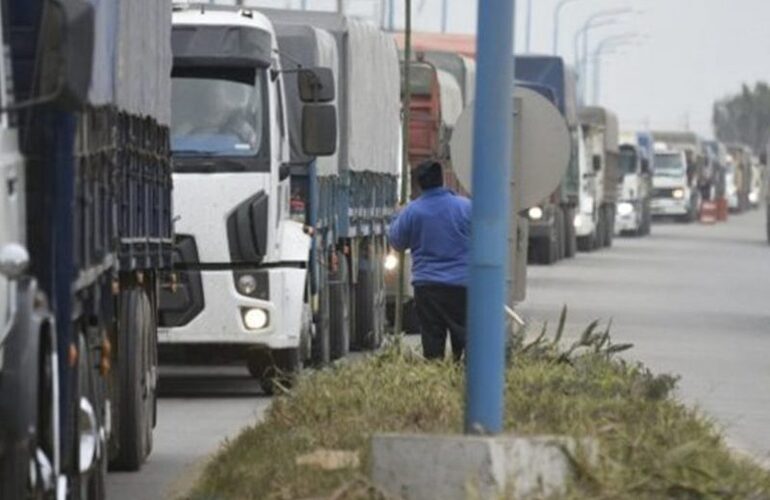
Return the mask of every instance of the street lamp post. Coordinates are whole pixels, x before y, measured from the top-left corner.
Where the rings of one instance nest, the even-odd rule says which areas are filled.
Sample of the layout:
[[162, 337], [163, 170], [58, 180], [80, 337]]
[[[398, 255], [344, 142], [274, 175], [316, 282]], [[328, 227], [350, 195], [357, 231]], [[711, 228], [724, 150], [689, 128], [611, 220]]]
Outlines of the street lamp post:
[[554, 55], [558, 54], [559, 43], [559, 39], [560, 19], [562, 11], [566, 6], [580, 0], [561, 0], [556, 6], [554, 10], [553, 23], [553, 48], [552, 50]]
[[602, 56], [610, 53], [614, 53], [616, 49], [624, 46], [633, 45], [638, 38], [638, 34], [634, 33], [627, 33], [608, 37], [602, 40], [597, 46], [594, 51], [592, 61], [594, 65], [593, 86], [592, 98], [591, 102], [595, 105], [599, 105]]

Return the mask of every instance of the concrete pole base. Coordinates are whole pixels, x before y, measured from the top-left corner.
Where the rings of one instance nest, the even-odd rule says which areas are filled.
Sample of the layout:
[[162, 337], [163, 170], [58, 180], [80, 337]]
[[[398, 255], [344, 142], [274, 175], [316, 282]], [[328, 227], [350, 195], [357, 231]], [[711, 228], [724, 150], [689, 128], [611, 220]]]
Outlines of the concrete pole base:
[[594, 463], [598, 460], [598, 445], [594, 439], [576, 440], [562, 437], [468, 436], [382, 434], [372, 437], [372, 481], [385, 492], [403, 500], [425, 500], [436, 499], [449, 500], [514, 498], [523, 499], [563, 494], [573, 472], [572, 457]]

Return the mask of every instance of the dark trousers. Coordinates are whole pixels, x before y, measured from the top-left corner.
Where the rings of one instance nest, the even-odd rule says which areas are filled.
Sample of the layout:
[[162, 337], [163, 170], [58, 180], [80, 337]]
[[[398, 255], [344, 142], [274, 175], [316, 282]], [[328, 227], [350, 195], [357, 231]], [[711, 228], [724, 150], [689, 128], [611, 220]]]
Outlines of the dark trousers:
[[461, 360], [466, 344], [466, 319], [467, 291], [466, 287], [434, 284], [414, 285], [416, 311], [420, 325], [424, 358], [429, 359], [443, 359], [445, 355], [446, 336], [449, 332], [454, 359]]

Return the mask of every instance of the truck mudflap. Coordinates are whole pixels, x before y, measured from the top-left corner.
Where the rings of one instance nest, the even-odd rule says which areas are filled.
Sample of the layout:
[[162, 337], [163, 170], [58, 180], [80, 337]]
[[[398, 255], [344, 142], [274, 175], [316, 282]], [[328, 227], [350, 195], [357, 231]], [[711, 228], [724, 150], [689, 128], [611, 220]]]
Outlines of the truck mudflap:
[[[306, 277], [308, 271], [298, 265], [265, 269], [211, 270], [179, 271], [182, 273], [194, 273], [200, 277], [205, 305], [193, 319], [181, 326], [159, 328], [159, 343], [163, 345], [215, 344], [224, 345], [231, 344], [276, 349], [296, 348], [300, 346]], [[240, 280], [244, 276], [251, 276], [254, 280]]]

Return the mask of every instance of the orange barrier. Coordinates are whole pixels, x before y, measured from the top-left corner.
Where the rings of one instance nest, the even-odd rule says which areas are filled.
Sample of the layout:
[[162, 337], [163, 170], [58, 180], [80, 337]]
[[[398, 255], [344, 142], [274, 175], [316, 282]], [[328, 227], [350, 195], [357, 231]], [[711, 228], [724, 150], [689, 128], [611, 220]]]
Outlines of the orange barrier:
[[713, 201], [704, 201], [701, 207], [700, 222], [704, 224], [715, 224], [718, 219], [718, 204]]
[[717, 206], [717, 221], [723, 222], [728, 220], [729, 209], [728, 202], [726, 198], [723, 197], [716, 200]]

